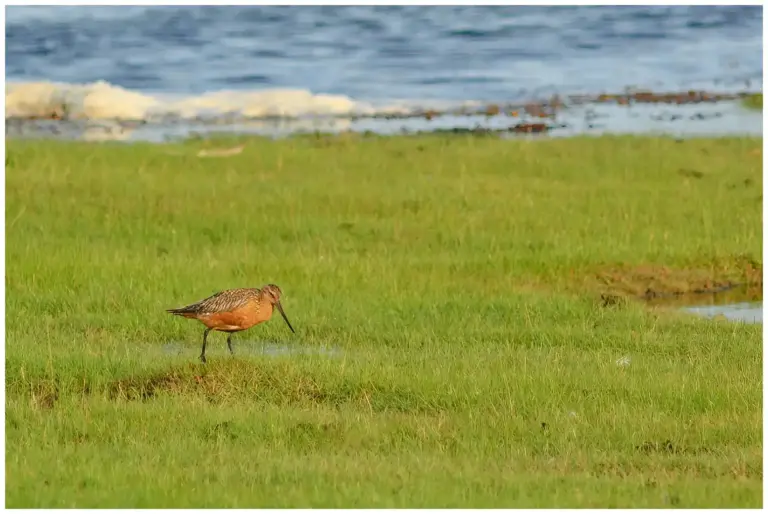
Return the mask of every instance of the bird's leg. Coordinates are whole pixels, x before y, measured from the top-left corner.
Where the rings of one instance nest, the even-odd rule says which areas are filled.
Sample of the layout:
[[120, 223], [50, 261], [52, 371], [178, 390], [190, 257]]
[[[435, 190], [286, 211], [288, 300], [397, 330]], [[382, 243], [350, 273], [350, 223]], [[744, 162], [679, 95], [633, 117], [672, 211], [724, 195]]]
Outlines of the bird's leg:
[[207, 328], [204, 332], [203, 337], [202, 352], [201, 350], [200, 360], [204, 363], [206, 363], [205, 350], [206, 350], [207, 336], [211, 329], [212, 328]]
[[232, 333], [229, 333], [227, 340], [227, 344], [231, 355], [234, 355], [233, 348], [231, 343]]

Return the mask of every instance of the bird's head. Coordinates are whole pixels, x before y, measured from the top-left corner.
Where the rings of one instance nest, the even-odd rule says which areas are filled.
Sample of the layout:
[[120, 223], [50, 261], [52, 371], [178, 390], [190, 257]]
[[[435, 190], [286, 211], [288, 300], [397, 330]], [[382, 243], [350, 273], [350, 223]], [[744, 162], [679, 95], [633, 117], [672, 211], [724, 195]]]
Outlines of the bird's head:
[[267, 284], [261, 288], [261, 293], [262, 297], [274, 305], [279, 303], [281, 298], [282, 292], [278, 286], [274, 284]]
[[268, 284], [261, 288], [261, 297], [276, 307], [292, 332], [295, 332], [286, 315], [281, 304], [281, 299], [282, 291], [276, 284]]

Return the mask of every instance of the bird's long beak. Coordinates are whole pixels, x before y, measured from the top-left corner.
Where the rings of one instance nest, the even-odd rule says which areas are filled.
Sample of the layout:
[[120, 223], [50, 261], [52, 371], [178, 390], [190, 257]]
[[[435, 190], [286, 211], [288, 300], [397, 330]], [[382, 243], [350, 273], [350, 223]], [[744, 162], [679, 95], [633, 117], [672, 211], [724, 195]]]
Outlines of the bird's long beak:
[[291, 325], [284, 311], [280, 302], [279, 301], [275, 303], [275, 304], [280, 313], [290, 329], [294, 334], [296, 332], [295, 331]]

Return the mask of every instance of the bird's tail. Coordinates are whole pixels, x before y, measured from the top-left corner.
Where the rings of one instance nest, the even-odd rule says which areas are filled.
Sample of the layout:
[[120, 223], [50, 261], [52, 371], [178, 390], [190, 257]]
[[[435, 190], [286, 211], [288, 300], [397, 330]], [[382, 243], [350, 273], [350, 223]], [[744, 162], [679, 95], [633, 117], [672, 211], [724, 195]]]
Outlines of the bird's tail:
[[187, 306], [173, 309], [168, 309], [165, 311], [173, 315], [182, 316], [186, 318], [194, 317], [197, 312], [197, 304]]

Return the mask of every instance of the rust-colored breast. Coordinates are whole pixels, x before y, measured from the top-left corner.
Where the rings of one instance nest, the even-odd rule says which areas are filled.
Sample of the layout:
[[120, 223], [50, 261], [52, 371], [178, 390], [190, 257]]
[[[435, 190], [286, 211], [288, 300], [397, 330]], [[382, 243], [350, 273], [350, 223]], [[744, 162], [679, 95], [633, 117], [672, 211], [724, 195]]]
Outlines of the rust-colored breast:
[[251, 299], [244, 305], [230, 311], [207, 314], [199, 318], [206, 326], [215, 330], [227, 332], [235, 332], [249, 329], [255, 325], [270, 319], [272, 312], [272, 305], [267, 302], [260, 302], [255, 299]]

